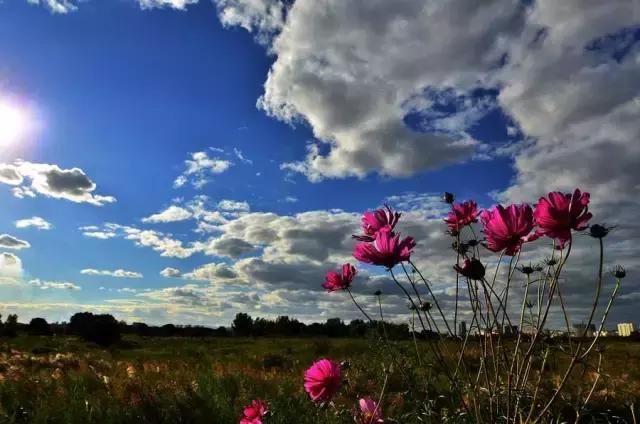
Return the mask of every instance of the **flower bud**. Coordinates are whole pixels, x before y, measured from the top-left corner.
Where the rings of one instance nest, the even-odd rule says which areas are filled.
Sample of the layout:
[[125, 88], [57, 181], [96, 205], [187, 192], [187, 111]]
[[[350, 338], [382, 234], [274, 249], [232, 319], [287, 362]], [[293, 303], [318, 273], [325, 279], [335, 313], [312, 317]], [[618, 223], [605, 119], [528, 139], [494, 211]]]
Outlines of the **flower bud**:
[[453, 193], [449, 192], [445, 192], [443, 196], [443, 200], [445, 203], [452, 204], [455, 200], [455, 196]]
[[622, 279], [626, 277], [626, 272], [625, 268], [620, 265], [616, 265], [612, 270], [611, 272], [614, 277], [618, 279]]
[[589, 235], [594, 238], [601, 239], [608, 235], [608, 233], [615, 227], [607, 227], [606, 225], [596, 224], [595, 224], [590, 226], [589, 231]]

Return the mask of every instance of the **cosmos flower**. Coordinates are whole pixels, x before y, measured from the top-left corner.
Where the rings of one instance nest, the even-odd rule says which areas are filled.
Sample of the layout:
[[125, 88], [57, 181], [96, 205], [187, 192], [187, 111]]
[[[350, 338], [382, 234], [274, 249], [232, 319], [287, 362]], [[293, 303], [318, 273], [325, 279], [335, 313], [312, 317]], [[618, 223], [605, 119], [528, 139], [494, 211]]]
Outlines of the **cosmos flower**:
[[535, 233], [531, 233], [534, 227], [533, 212], [531, 206], [525, 204], [517, 205], [513, 204], [505, 208], [501, 205], [497, 205], [492, 209], [482, 211], [480, 215], [484, 228], [483, 230], [486, 240], [486, 247], [493, 252], [499, 252], [504, 250], [504, 253], [509, 256], [514, 256], [520, 249], [523, 243], [537, 239], [538, 237]]
[[259, 400], [253, 400], [249, 405], [244, 408], [242, 417], [239, 424], [263, 424], [262, 418], [266, 415], [267, 411], [267, 405], [265, 401], [257, 399]]
[[363, 235], [354, 235], [353, 238], [365, 242], [372, 242], [375, 240], [377, 232], [386, 227], [390, 227], [393, 231], [400, 218], [401, 214], [395, 211], [387, 205], [385, 205], [384, 209], [378, 209], [372, 212], [369, 211], [364, 213], [362, 217], [362, 223]]
[[411, 237], [407, 237], [400, 241], [400, 235], [393, 232], [391, 227], [387, 226], [379, 230], [376, 235], [374, 243], [357, 243], [353, 256], [360, 261], [366, 263], [383, 266], [389, 269], [393, 268], [398, 263], [409, 260], [413, 249], [416, 244], [415, 240]]
[[550, 238], [558, 240], [561, 249], [571, 238], [571, 230], [579, 231], [586, 229], [588, 225], [588, 221], [592, 218], [592, 214], [588, 210], [588, 206], [590, 199], [589, 193], [582, 193], [578, 188], [572, 193], [550, 192], [547, 197], [541, 197], [535, 207], [534, 216], [538, 228], [536, 232], [540, 236], [545, 235]]
[[305, 371], [304, 378], [304, 388], [312, 400], [318, 402], [322, 402], [331, 400], [340, 388], [342, 376], [341, 367], [337, 362], [327, 359], [321, 359], [312, 364], [310, 368]]
[[463, 227], [471, 224], [477, 222], [477, 203], [472, 200], [461, 203], [456, 203], [452, 204], [452, 208], [445, 221], [452, 232], [460, 232]]
[[357, 415], [356, 420], [358, 424], [375, 424], [384, 423], [382, 416], [382, 411], [378, 403], [370, 398], [361, 398], [359, 401], [359, 406], [360, 410]]
[[485, 268], [483, 264], [476, 258], [470, 259], [465, 259], [463, 266], [457, 264], [453, 267], [457, 272], [466, 277], [473, 280], [482, 280], [485, 275]]
[[327, 292], [331, 292], [335, 291], [348, 289], [351, 285], [352, 281], [355, 276], [357, 272], [356, 268], [352, 264], [346, 263], [342, 266], [341, 273], [331, 271], [326, 274], [326, 281], [321, 285]]

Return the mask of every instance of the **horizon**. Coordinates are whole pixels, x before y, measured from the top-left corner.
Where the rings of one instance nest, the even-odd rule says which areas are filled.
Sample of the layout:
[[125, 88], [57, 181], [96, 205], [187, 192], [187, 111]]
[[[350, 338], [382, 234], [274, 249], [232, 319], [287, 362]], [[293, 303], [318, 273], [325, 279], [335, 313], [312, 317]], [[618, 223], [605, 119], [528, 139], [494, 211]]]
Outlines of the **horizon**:
[[[352, 234], [359, 234], [361, 214], [387, 203], [403, 213], [397, 230], [418, 240], [414, 259], [449, 305], [455, 281], [455, 257], [444, 221], [449, 206], [441, 200], [443, 191], [454, 192], [459, 200], [475, 199], [482, 209], [498, 203], [534, 203], [549, 192], [581, 190], [591, 193], [592, 222], [617, 226], [606, 239], [606, 269], [621, 264], [628, 270], [609, 323], [634, 322], [640, 287], [638, 280], [640, 184], [640, 11], [636, 3], [620, 1], [620, 8], [581, 8], [579, 4], [495, 0], [485, 10], [462, 1], [427, 7], [414, 0], [401, 3], [392, 13], [379, 2], [124, 0], [111, 2], [60, 0], [0, 1], [0, 199], [0, 313], [57, 321], [81, 311], [110, 314], [120, 321], [216, 327], [229, 324], [238, 311], [272, 319], [283, 314], [304, 322], [322, 322], [335, 317], [348, 321], [362, 318], [344, 293], [324, 293], [325, 273], [349, 261], [360, 268], [352, 289], [364, 306], [376, 312], [375, 290], [383, 290], [385, 316], [395, 322], [408, 320], [407, 304], [384, 271], [354, 260]], [[592, 301], [598, 247], [589, 236], [575, 235], [575, 257], [564, 284], [572, 300], [571, 320], [585, 321]], [[539, 239], [526, 247], [520, 263], [539, 262], [552, 251], [549, 239]], [[602, 297], [609, 296], [615, 280], [606, 277]], [[494, 266], [499, 257], [483, 249], [483, 259]], [[553, 327], [563, 327], [559, 311], [553, 311]], [[478, 26], [459, 31], [472, 17]]]

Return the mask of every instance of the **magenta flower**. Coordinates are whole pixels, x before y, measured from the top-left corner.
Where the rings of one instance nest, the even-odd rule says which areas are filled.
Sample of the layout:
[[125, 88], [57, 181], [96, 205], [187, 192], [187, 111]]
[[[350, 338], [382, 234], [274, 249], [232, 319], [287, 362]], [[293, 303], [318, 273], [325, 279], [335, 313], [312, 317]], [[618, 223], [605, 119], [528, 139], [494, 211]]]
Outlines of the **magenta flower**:
[[400, 235], [393, 232], [390, 226], [378, 230], [374, 243], [357, 243], [353, 256], [361, 262], [384, 266], [389, 269], [393, 268], [398, 263], [409, 260], [413, 249], [416, 245], [415, 240], [411, 237], [407, 237], [400, 241]]
[[465, 259], [464, 263], [462, 267], [458, 264], [454, 265], [454, 268], [457, 272], [466, 277], [473, 280], [481, 280], [484, 278], [486, 270], [483, 264], [476, 258], [470, 259]]
[[578, 188], [572, 193], [550, 192], [547, 197], [541, 197], [536, 205], [534, 213], [534, 218], [538, 227], [536, 234], [540, 236], [545, 235], [551, 238], [559, 241], [560, 248], [564, 247], [567, 241], [571, 240], [571, 230], [581, 231], [588, 227], [588, 221], [592, 218], [592, 214], [588, 210], [588, 206], [590, 199], [590, 193], [582, 193]]
[[471, 224], [477, 222], [477, 203], [472, 200], [461, 203], [456, 203], [452, 204], [452, 209], [445, 220], [448, 226], [451, 231], [459, 232], [463, 227]]
[[353, 238], [365, 242], [374, 242], [377, 232], [388, 226], [393, 230], [398, 222], [401, 214], [395, 211], [386, 204], [384, 209], [378, 209], [372, 212], [365, 212], [362, 217], [362, 226], [364, 234], [362, 235], [354, 235]]
[[384, 423], [382, 416], [382, 411], [378, 403], [370, 398], [363, 398], [359, 400], [360, 412], [356, 419], [358, 424], [375, 424]]
[[266, 415], [267, 411], [267, 405], [265, 401], [261, 400], [253, 400], [249, 405], [244, 408], [242, 417], [239, 424], [263, 424], [262, 418]]
[[490, 210], [485, 210], [480, 213], [480, 217], [483, 223], [485, 237], [487, 242], [485, 246], [490, 250], [494, 252], [504, 251], [506, 255], [513, 256], [519, 251], [523, 243], [537, 239], [538, 235], [530, 233], [534, 227], [533, 212], [532, 207], [526, 204], [516, 205], [512, 204], [505, 208], [501, 205], [496, 206]]
[[330, 401], [339, 389], [341, 384], [342, 374], [340, 365], [336, 362], [326, 359], [321, 359], [312, 364], [310, 368], [305, 371], [304, 378], [304, 386], [305, 390], [313, 401]]
[[341, 273], [331, 271], [326, 274], [326, 281], [321, 285], [327, 292], [331, 292], [335, 291], [348, 289], [351, 285], [352, 281], [355, 276], [357, 272], [356, 268], [352, 265], [346, 262], [342, 267]]

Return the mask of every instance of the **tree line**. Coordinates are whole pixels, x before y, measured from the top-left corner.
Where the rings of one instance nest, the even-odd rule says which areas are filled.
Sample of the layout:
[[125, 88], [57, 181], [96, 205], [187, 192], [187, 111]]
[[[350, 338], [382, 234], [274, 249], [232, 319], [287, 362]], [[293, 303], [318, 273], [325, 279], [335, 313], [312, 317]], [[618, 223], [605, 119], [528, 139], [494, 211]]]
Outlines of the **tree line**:
[[[124, 334], [132, 334], [145, 337], [339, 337], [362, 338], [372, 334], [380, 335], [384, 333], [390, 340], [410, 339], [409, 325], [405, 324], [375, 322], [371, 323], [358, 319], [345, 323], [341, 318], [331, 318], [322, 323], [306, 324], [288, 316], [280, 316], [274, 319], [254, 318], [245, 313], [237, 313], [230, 327], [220, 326], [216, 328], [201, 326], [167, 324], [160, 326], [149, 325], [141, 322], [128, 323], [124, 321], [119, 321], [110, 314], [94, 314], [90, 312], [79, 312], [71, 316], [69, 322], [48, 323], [44, 318], [32, 318], [28, 324], [19, 323], [17, 314], [9, 314], [4, 323], [0, 314], [0, 335], [6, 337], [15, 337], [19, 332], [41, 336], [69, 335], [76, 336], [102, 346], [109, 346], [119, 342]], [[436, 336], [434, 333], [418, 335], [423, 338]]]

